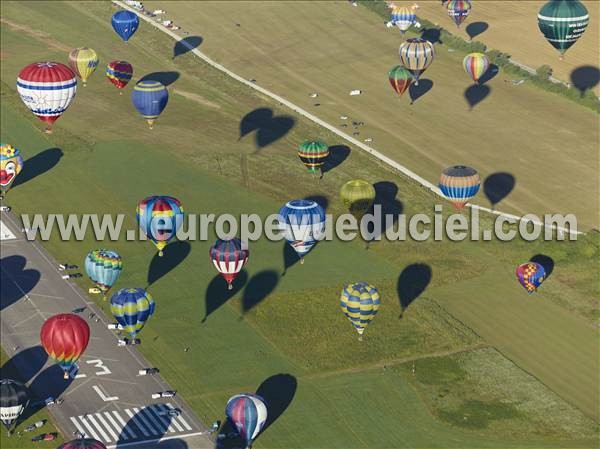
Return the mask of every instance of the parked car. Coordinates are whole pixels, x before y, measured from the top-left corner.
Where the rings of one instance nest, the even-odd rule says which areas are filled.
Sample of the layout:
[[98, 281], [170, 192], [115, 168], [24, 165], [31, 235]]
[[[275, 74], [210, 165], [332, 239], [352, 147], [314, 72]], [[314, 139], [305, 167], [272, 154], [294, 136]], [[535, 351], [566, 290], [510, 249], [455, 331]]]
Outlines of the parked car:
[[5, 212], [9, 212], [11, 211], [11, 207], [9, 206], [0, 206], [0, 211]]
[[109, 323], [107, 326], [108, 329], [111, 330], [122, 330], [123, 328], [123, 326], [117, 323]]
[[167, 390], [165, 391], [154, 393], [151, 395], [152, 399], [164, 398], [168, 398], [173, 397], [176, 395], [176, 391], [172, 390]]
[[153, 375], [159, 373], [159, 369], [157, 368], [144, 368], [146, 369], [141, 369], [138, 371], [138, 375], [140, 376], [149, 375]]
[[101, 292], [100, 288], [94, 287], [88, 289], [88, 293], [93, 294], [100, 294]]
[[45, 433], [37, 436], [31, 439], [32, 442], [48, 441], [52, 441], [56, 439], [58, 435], [56, 434], [58, 433]]

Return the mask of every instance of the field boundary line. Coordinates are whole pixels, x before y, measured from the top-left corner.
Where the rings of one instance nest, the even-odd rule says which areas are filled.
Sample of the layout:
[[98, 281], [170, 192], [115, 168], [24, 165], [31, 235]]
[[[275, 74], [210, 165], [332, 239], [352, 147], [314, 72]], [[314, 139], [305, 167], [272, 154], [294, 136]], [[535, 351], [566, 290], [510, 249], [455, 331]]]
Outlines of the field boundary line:
[[[277, 101], [293, 111], [330, 131], [355, 146], [370, 154], [382, 162], [420, 184], [441, 198], [445, 198], [438, 186], [433, 184], [413, 171], [378, 151], [341, 131], [307, 111], [278, 95], [238, 75], [215, 61], [187, 42], [180, 36], [160, 23], [141, 13], [136, 9], [119, 0], [111, 0], [112, 3], [134, 13], [140, 18], [166, 34], [188, 49], [192, 53], [214, 68], [226, 74], [237, 81]], [[497, 211], [486, 207], [468, 203], [467, 206], [485, 212], [519, 221], [530, 222], [537, 226], [553, 228], [559, 232], [580, 235], [585, 233], [576, 231], [557, 226], [548, 226], [544, 223], [508, 213]]]

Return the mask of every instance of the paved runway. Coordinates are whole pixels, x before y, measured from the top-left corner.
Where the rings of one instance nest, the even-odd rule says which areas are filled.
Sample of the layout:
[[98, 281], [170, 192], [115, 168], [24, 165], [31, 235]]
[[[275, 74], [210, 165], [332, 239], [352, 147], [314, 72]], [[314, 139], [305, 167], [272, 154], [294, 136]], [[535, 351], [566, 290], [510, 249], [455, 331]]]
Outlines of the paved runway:
[[[36, 400], [43, 400], [50, 396], [65, 399], [61, 405], [48, 405], [49, 410], [67, 439], [76, 431], [97, 439], [111, 448], [148, 449], [213, 449], [214, 443], [206, 435], [207, 429], [180, 397], [151, 399], [152, 393], [171, 389], [159, 375], [138, 376], [138, 370], [151, 366], [133, 347], [117, 347], [117, 335], [106, 327], [111, 322], [72, 281], [62, 279], [58, 265], [37, 241], [27, 241], [22, 233], [16, 218], [12, 215], [2, 212], [0, 216], [2, 232], [0, 241], [1, 325], [1, 340], [3, 348], [29, 385]], [[45, 319], [57, 313], [69, 312], [82, 307], [86, 309], [78, 314], [89, 323], [91, 334], [89, 345], [78, 363], [79, 369], [75, 379], [64, 380], [61, 369], [47, 358], [45, 351], [40, 346], [39, 331]], [[179, 416], [170, 416], [168, 410], [174, 408], [182, 410]], [[82, 267], [82, 261], [68, 261]]]

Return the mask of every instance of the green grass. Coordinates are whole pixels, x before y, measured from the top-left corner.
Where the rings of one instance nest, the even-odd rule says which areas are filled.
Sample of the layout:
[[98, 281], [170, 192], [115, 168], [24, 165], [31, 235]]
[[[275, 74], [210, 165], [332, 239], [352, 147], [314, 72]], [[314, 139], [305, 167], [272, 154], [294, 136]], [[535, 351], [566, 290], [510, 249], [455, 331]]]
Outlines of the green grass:
[[[43, 409], [33, 414], [24, 421], [18, 423], [12, 436], [8, 437], [5, 427], [3, 426], [0, 433], [0, 446], [3, 449], [30, 449], [34, 443], [31, 442], [31, 438], [42, 433], [47, 433], [58, 432], [53, 423], [46, 409]], [[20, 374], [15, 371], [13, 366], [6, 363], [10, 360], [4, 350], [0, 349], [0, 364], [3, 368], [0, 375], [2, 379], [7, 378], [16, 380], [20, 380]], [[43, 419], [49, 420], [43, 427], [33, 432], [25, 434], [21, 438], [16, 434], [27, 426]], [[51, 448], [53, 449], [62, 444], [63, 440], [62, 436], [59, 431], [58, 438], [51, 442], [43, 442], [35, 443], [36, 447], [42, 448]]]
[[[385, 366], [429, 355], [439, 355], [480, 346], [482, 340], [503, 350], [525, 346], [536, 357], [537, 377], [560, 377], [571, 368], [584, 367], [575, 391], [558, 381], [552, 386], [566, 401], [558, 400], [567, 417], [580, 416], [566, 402], [585, 408], [593, 403], [595, 392], [588, 353], [598, 335], [572, 311], [584, 316], [593, 315], [593, 306], [587, 295], [598, 291], [588, 266], [598, 261], [596, 236], [590, 235], [577, 242], [546, 243], [510, 242], [374, 242], [367, 251], [361, 242], [322, 242], [307, 256], [305, 265], [295, 264], [284, 272], [283, 243], [253, 242], [247, 272], [251, 286], [253, 277], [265, 272], [278, 280], [273, 291], [259, 304], [243, 314], [244, 289], [205, 320], [205, 299], [216, 274], [208, 259], [209, 242], [192, 242], [189, 256], [148, 288], [157, 300], [157, 312], [143, 330], [141, 351], [207, 422], [222, 417], [225, 401], [232, 393], [255, 390], [267, 378], [278, 373], [290, 373], [298, 379], [298, 389], [288, 410], [258, 439], [255, 448], [300, 448], [465, 447], [542, 447], [589, 446], [584, 430], [575, 436], [562, 429], [549, 439], [529, 431], [500, 437], [529, 423], [541, 433], [547, 424], [531, 417], [537, 413], [528, 409], [501, 420], [488, 416], [493, 425], [476, 431], [440, 418], [431, 409], [424, 394]], [[166, 192], [180, 198], [189, 213], [273, 213], [289, 198], [316, 194], [328, 197], [330, 212], [339, 213], [344, 210], [336, 195], [342, 183], [354, 177], [396, 183], [405, 214], [432, 210], [436, 199], [414, 183], [388, 169], [354, 148], [346, 161], [319, 181], [309, 177], [295, 155], [295, 147], [308, 136], [318, 136], [335, 145], [343, 142], [294, 115], [295, 125], [285, 136], [257, 153], [252, 135], [239, 139], [239, 122], [246, 113], [261, 106], [273, 109], [275, 115], [291, 114], [186, 55], [171, 62], [173, 41], [143, 25], [129, 45], [121, 44], [107, 22], [113, 10], [107, 3], [67, 3], [58, 8], [52, 3], [3, 3], [3, 19], [45, 31], [44, 39], [2, 24], [2, 140], [19, 146], [26, 159], [49, 148], [59, 147], [64, 155], [53, 169], [9, 191], [8, 198], [16, 213], [124, 213], [126, 227], [135, 229], [135, 205], [143, 196]], [[179, 70], [182, 77], [172, 86], [170, 103], [151, 132], [129, 103], [128, 91], [120, 97], [98, 69], [49, 137], [38, 132], [40, 124], [26, 112], [14, 92], [13, 81], [21, 66], [40, 58], [66, 59], [56, 46], [73, 47], [88, 44], [90, 32], [102, 60], [122, 58], [133, 62], [137, 77], [150, 71]], [[156, 251], [149, 242], [95, 242], [90, 234], [81, 242], [61, 242], [56, 234], [45, 245], [59, 260], [81, 261], [90, 248], [109, 245], [123, 256], [125, 268], [116, 288], [147, 285], [148, 267]], [[359, 346], [353, 329], [338, 309], [339, 291], [343, 283], [361, 278], [376, 284], [383, 294], [383, 306]], [[538, 304], [524, 298], [512, 274], [516, 264], [540, 252], [557, 258], [555, 272], [540, 290]], [[432, 278], [423, 297], [416, 300], [398, 320], [400, 309], [395, 289], [397, 278], [405, 267], [416, 262], [431, 265]], [[543, 313], [554, 315], [540, 337], [528, 332], [524, 340], [508, 339], [500, 332], [482, 332], [479, 328], [493, 318], [493, 326], [509, 328], [515, 322], [528, 328]], [[558, 345], [563, 334], [572, 334], [584, 351], [573, 351], [567, 358], [540, 359]], [[481, 410], [485, 394], [473, 395], [469, 407]], [[510, 313], [502, 313], [499, 303], [505, 292], [510, 298]], [[204, 101], [195, 101], [174, 91], [199, 94]], [[473, 363], [483, 369], [490, 360], [483, 358]], [[491, 219], [484, 216], [482, 227], [490, 227]], [[245, 159], [249, 176], [242, 176]], [[222, 293], [210, 290], [210, 299]], [[500, 274], [491, 277], [490, 266]]]

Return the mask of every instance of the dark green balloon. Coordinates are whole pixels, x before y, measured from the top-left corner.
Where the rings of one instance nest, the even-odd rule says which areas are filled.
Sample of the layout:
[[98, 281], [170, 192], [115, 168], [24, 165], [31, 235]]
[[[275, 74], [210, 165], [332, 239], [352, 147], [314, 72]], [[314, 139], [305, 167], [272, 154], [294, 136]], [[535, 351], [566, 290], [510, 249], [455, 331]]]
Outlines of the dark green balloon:
[[589, 15], [587, 10], [583, 4], [577, 0], [551, 0], [542, 7], [538, 14], [538, 24], [539, 28], [549, 43], [557, 49], [562, 55], [582, 36], [589, 22]]

